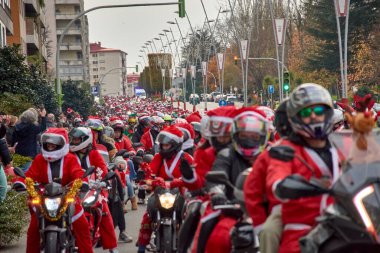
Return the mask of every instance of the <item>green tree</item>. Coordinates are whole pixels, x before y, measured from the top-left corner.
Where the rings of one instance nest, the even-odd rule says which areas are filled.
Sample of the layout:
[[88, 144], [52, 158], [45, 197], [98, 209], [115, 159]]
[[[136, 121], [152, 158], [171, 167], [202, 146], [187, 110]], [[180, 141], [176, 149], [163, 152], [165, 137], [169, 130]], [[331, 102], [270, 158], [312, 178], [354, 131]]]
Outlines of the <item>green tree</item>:
[[28, 100], [24, 102], [29, 102], [36, 106], [42, 105], [43, 104], [49, 112], [57, 113], [57, 103], [52, 86], [48, 82], [46, 76], [41, 71], [39, 67], [32, 64], [30, 66], [25, 63], [25, 57], [19, 53], [19, 46], [14, 46], [12, 47], [5, 47], [0, 49], [0, 94], [7, 92], [13, 94], [25, 95]]
[[91, 113], [91, 111], [94, 105], [94, 99], [89, 90], [87, 89], [80, 88], [77, 82], [70, 80], [68, 80], [62, 84], [62, 90], [64, 95], [63, 100], [63, 111], [66, 111], [68, 107], [69, 108], [73, 109], [75, 111], [79, 112], [79, 113], [82, 117], [87, 118]]

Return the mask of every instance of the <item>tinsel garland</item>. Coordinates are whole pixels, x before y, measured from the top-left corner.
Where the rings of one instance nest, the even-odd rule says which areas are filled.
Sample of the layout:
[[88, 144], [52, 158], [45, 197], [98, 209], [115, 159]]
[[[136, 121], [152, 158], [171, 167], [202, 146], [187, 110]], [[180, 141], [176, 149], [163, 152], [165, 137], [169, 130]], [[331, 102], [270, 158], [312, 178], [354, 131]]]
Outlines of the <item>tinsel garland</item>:
[[[56, 217], [50, 217], [44, 208], [40, 208], [41, 212], [47, 220], [54, 221], [56, 221], [60, 219], [65, 212], [68, 206], [71, 202], [70, 199], [74, 199], [82, 185], [82, 180], [80, 179], [76, 179], [73, 183], [72, 187], [70, 189], [65, 196], [63, 205], [60, 209], [59, 212]], [[37, 198], [41, 201], [41, 197], [35, 189], [34, 186], [34, 181], [30, 178], [26, 178], [26, 184], [27, 190], [29, 194], [32, 198]]]

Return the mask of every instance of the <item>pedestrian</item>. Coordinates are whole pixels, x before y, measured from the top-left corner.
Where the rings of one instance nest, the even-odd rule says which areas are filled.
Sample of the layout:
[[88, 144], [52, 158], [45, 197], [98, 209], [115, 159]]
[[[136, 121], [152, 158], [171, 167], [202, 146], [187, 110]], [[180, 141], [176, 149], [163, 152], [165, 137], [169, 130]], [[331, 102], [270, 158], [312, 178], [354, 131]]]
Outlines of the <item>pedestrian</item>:
[[[38, 111], [34, 108], [30, 108], [23, 112], [20, 116], [14, 132], [12, 138], [11, 146], [14, 147], [15, 145], [15, 154], [17, 158], [21, 162], [20, 166], [24, 171], [28, 170], [30, 166], [32, 161], [37, 154], [37, 136], [46, 129], [46, 110], [43, 108], [38, 110]], [[38, 123], [39, 115], [41, 118], [41, 124]]]

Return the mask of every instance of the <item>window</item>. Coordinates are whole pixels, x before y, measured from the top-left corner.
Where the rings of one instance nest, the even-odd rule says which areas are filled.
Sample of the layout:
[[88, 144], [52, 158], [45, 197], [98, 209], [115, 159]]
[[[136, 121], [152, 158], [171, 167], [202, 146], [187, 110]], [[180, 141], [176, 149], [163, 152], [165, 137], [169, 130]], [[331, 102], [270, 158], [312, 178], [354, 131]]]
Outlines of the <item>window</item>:
[[105, 56], [105, 54], [103, 53], [99, 53], [99, 56]]
[[98, 71], [98, 68], [93, 68], [93, 71]]
[[105, 71], [107, 69], [104, 67], [100, 67], [101, 72], [102, 71]]
[[93, 75], [93, 78], [96, 79], [98, 78], [98, 75]]
[[0, 21], [0, 47], [2, 47], [6, 46], [6, 32], [5, 27]]
[[10, 0], [3, 0], [6, 6], [8, 6], [9, 9], [10, 7]]
[[94, 61], [91, 63], [95, 64], [98, 64], [98, 61]]
[[82, 52], [78, 52], [76, 53], [77, 55], [77, 59], [79, 60], [83, 59], [83, 57]]
[[95, 53], [91, 55], [93, 56], [91, 57], [97, 57], [97, 54]]
[[105, 60], [100, 60], [99, 63], [105, 63]]

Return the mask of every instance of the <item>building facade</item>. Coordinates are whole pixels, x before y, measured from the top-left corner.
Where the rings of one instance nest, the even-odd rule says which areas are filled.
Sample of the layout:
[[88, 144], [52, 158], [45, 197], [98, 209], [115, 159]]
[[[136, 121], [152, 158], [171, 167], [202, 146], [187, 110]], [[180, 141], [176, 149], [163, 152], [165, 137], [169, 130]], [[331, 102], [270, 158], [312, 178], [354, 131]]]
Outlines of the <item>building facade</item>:
[[0, 47], [3, 47], [7, 45], [7, 38], [12, 35], [14, 31], [13, 28], [13, 24], [11, 14], [11, 7], [10, 0], [0, 0]]
[[[90, 82], [89, 75], [89, 52], [88, 25], [88, 21], [86, 16], [83, 16], [72, 25], [64, 36], [62, 44], [59, 47], [60, 56], [59, 63], [60, 75], [62, 80], [66, 80], [70, 79], [76, 81]], [[55, 0], [55, 11], [56, 27], [57, 41], [59, 41], [59, 37], [62, 35], [66, 25], [80, 13], [84, 10], [84, 0]], [[56, 58], [56, 54], [52, 57]]]
[[126, 83], [127, 53], [126, 53], [119, 49], [115, 49], [102, 47], [100, 42], [96, 43], [90, 43], [90, 80], [91, 86], [96, 86], [100, 85], [100, 96], [111, 95], [109, 96], [126, 95]]

